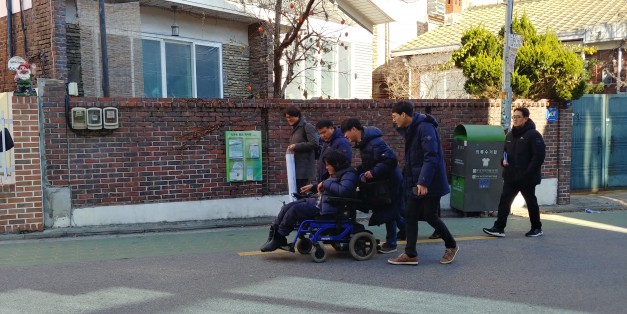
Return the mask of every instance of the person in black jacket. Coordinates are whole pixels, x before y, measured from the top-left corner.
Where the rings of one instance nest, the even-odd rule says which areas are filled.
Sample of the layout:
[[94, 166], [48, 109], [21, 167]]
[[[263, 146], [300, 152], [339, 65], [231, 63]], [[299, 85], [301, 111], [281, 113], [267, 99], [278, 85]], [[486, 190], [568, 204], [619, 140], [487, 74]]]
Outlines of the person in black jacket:
[[357, 172], [350, 165], [350, 160], [347, 160], [344, 154], [338, 151], [330, 151], [323, 157], [329, 177], [318, 184], [317, 190], [321, 197], [319, 202], [309, 202], [310, 198], [301, 199], [290, 203], [283, 206], [276, 218], [273, 226], [271, 230], [272, 238], [267, 241], [261, 248], [261, 252], [270, 252], [288, 245], [286, 236], [292, 231], [297, 223], [309, 219], [314, 219], [317, 215], [326, 216], [335, 215], [339, 209], [325, 200], [330, 196], [348, 198], [355, 198], [358, 179]]
[[386, 223], [386, 242], [377, 248], [379, 253], [391, 253], [397, 251], [397, 226], [403, 233], [405, 229], [405, 223], [401, 213], [404, 207], [404, 200], [402, 190], [402, 176], [398, 166], [398, 159], [396, 153], [384, 142], [382, 133], [377, 127], [363, 127], [358, 119], [350, 118], [341, 122], [341, 131], [349, 141], [355, 143], [355, 147], [360, 149], [361, 165], [357, 167], [362, 182], [379, 181], [388, 186], [391, 202], [387, 204], [381, 204], [374, 200], [368, 203], [373, 212], [369, 221], [369, 226]]
[[526, 237], [535, 237], [543, 235], [538, 203], [535, 194], [535, 188], [541, 181], [541, 167], [545, 158], [545, 144], [541, 135], [536, 129], [535, 123], [529, 117], [530, 113], [528, 108], [515, 108], [512, 118], [513, 128], [506, 136], [502, 163], [504, 184], [498, 207], [498, 216], [492, 228], [483, 228], [483, 232], [492, 236], [505, 237], [504, 231], [512, 203], [519, 192], [521, 193], [526, 202], [532, 229], [526, 233]]

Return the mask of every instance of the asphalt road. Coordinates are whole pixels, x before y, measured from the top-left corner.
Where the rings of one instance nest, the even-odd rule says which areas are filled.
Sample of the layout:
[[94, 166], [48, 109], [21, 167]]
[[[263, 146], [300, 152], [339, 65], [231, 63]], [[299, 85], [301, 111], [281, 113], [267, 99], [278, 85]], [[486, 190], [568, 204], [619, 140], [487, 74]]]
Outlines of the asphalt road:
[[[494, 218], [446, 218], [445, 222], [457, 238], [460, 250], [454, 263], [444, 266], [437, 262], [445, 250], [442, 241], [424, 241], [433, 229], [420, 223], [419, 266], [388, 265], [386, 259], [394, 255], [377, 255], [369, 261], [355, 261], [347, 252], [335, 252], [332, 248], [325, 263], [312, 263], [310, 256], [286, 252], [262, 254], [257, 251], [267, 236], [267, 228], [255, 227], [219, 229], [202, 231], [137, 235], [6, 241], [0, 242], [0, 313], [356, 313], [561, 313], [578, 312], [601, 313], [624, 313], [627, 306], [627, 255], [624, 248], [627, 238], [627, 210], [597, 214], [571, 213], [543, 215], [545, 237], [527, 238], [523, 235], [530, 228], [526, 217], [510, 217], [506, 238], [485, 238], [480, 228], [491, 226]], [[379, 238], [384, 236], [384, 229], [371, 228]]]

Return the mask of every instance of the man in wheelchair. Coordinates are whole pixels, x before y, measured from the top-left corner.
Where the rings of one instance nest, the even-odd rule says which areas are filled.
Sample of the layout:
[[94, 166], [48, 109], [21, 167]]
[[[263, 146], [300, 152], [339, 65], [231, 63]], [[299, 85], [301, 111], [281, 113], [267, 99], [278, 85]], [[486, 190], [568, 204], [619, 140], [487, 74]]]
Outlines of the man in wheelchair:
[[309, 197], [294, 201], [283, 206], [271, 227], [271, 238], [261, 248], [261, 252], [268, 252], [273, 251], [279, 248], [286, 248], [288, 244], [286, 236], [292, 231], [297, 223], [302, 221], [317, 218], [328, 219], [335, 216], [339, 210], [337, 202], [327, 202], [327, 199], [335, 197], [348, 198], [355, 198], [358, 181], [358, 176], [356, 170], [349, 165], [351, 161], [346, 159], [345, 155], [336, 150], [332, 150], [324, 154], [323, 160], [330, 177], [323, 181], [317, 184], [317, 188], [320, 198], [315, 198]]

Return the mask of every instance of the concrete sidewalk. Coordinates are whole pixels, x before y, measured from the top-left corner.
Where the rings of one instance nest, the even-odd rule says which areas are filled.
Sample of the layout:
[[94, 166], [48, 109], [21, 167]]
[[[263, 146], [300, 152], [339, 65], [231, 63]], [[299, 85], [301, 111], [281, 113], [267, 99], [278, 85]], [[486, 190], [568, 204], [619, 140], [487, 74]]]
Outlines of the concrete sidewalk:
[[[268, 225], [274, 217], [258, 217], [256, 218], [211, 220], [203, 221], [168, 222], [145, 224], [133, 224], [98, 226], [58, 228], [48, 229], [41, 232], [18, 234], [0, 234], [0, 241], [70, 237], [75, 237], [101, 235], [132, 234], [155, 232], [169, 232], [219, 228], [253, 226]], [[559, 205], [541, 206], [541, 213], [582, 212], [588, 209], [595, 211], [606, 211], [627, 210], [627, 190], [614, 190], [588, 194], [576, 193], [571, 195], [571, 203], [567, 205]], [[528, 211], [524, 208], [512, 208], [512, 214], [525, 216]], [[446, 209], [442, 214], [446, 217], [461, 217], [458, 213]]]

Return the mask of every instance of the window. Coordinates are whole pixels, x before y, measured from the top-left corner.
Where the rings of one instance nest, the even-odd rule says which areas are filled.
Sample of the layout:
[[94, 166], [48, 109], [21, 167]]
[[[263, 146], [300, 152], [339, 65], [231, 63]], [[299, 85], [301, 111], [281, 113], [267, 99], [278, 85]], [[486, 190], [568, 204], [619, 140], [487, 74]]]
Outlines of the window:
[[209, 98], [222, 98], [222, 91], [221, 46], [217, 44], [173, 41], [159, 38], [146, 38], [142, 40], [144, 77], [144, 97]]
[[294, 73], [297, 74], [293, 81], [289, 84], [286, 90], [285, 97], [289, 99], [308, 99], [317, 97], [328, 98], [351, 98], [351, 69], [352, 69], [350, 48], [348, 43], [343, 43], [339, 45], [332, 45], [330, 50], [324, 53], [311, 55], [303, 62], [295, 66]]

